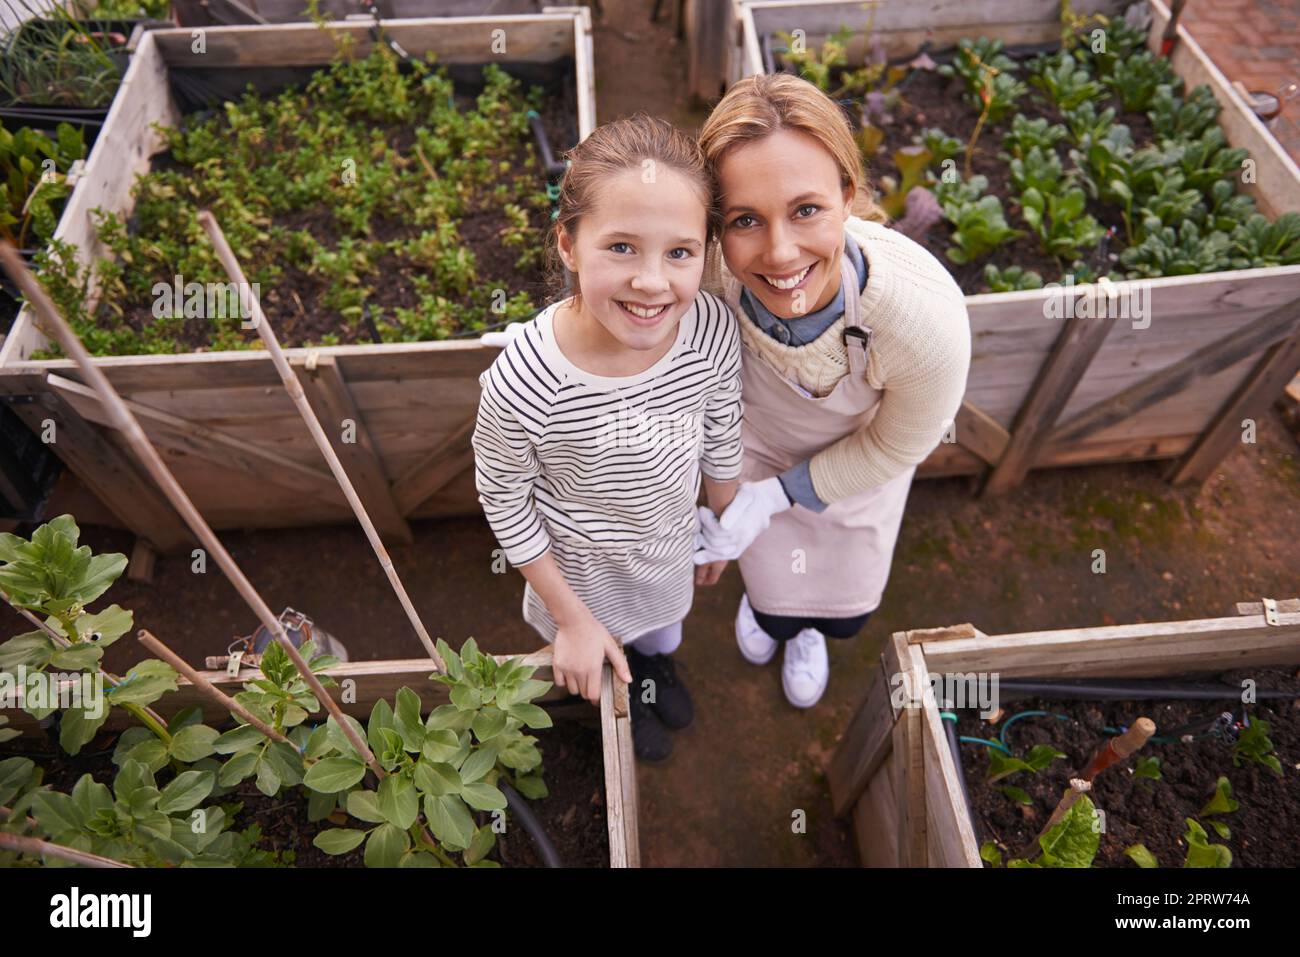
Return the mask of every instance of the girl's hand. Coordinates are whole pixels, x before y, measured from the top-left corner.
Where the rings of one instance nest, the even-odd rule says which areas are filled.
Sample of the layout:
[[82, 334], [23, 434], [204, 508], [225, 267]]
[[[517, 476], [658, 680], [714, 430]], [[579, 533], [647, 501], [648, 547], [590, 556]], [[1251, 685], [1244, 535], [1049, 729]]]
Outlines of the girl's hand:
[[697, 587], [714, 585], [718, 582], [723, 571], [728, 563], [726, 559], [697, 565], [695, 571], [695, 583]]
[[555, 640], [552, 669], [556, 685], [574, 694], [578, 694], [597, 705], [600, 699], [602, 666], [606, 658], [610, 661], [616, 677], [626, 683], [631, 683], [632, 677], [622, 649], [604, 626], [588, 612], [573, 622], [567, 622], [559, 626]]

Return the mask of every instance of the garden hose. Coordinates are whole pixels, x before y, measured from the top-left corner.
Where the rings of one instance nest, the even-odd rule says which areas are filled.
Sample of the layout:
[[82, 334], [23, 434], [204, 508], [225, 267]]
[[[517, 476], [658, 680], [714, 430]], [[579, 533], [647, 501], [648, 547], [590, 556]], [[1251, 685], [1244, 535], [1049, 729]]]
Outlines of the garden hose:
[[514, 813], [529, 836], [547, 868], [560, 868], [564, 866], [557, 850], [526, 800], [504, 781], [499, 781], [498, 785], [505, 795], [509, 809]]

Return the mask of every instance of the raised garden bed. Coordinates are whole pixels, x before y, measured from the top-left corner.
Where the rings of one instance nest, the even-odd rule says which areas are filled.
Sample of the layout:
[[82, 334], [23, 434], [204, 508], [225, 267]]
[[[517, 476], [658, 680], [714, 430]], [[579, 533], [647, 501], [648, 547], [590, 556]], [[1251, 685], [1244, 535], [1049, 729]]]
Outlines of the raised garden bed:
[[[139, 661], [123, 676], [101, 669], [103, 650], [131, 630], [132, 614], [116, 605], [87, 610], [126, 568], [126, 556], [75, 551], [78, 531], [69, 515], [39, 528], [28, 541], [7, 534], [0, 543], [0, 584], [8, 601], [48, 625], [0, 643], [0, 670], [7, 703], [0, 738], [0, 832], [33, 837], [137, 866], [181, 866], [190, 863], [406, 866], [473, 865], [483, 861], [529, 865], [541, 860], [524, 839], [523, 806], [533, 810], [567, 866], [637, 866], [636, 788], [626, 691], [606, 669], [598, 724], [545, 679], [550, 649], [531, 656], [489, 657], [468, 641], [459, 654], [439, 643], [445, 672], [431, 676], [431, 659], [348, 663], [318, 652], [310, 638], [299, 649], [325, 688], [315, 693], [274, 641], [254, 665], [236, 660], [233, 670], [197, 672], [142, 632], [147, 649], [163, 656]], [[193, 839], [185, 826], [199, 807], [212, 829]], [[337, 702], [360, 737], [349, 741], [341, 717], [324, 713]], [[113, 816], [110, 792], [120, 801], [131, 800], [129, 820]], [[162, 801], [128, 798], [156, 780]], [[552, 713], [572, 715], [553, 728]], [[0, 858], [14, 851], [0, 842]]]
[[[327, 422], [353, 422], [355, 439], [338, 447], [379, 529], [393, 542], [408, 539], [407, 518], [478, 513], [468, 440], [477, 404], [477, 378], [497, 352], [470, 340], [399, 342], [403, 320], [414, 337], [449, 333], [438, 321], [453, 310], [435, 299], [444, 292], [387, 259], [392, 248], [374, 256], [376, 263], [399, 270], [397, 282], [370, 281], [380, 308], [369, 312], [385, 343], [290, 349], [290, 361], [301, 370], [305, 389]], [[268, 358], [256, 351], [208, 351], [163, 355], [108, 356], [99, 363], [115, 386], [131, 400], [154, 441], [174, 454], [171, 466], [204, 513], [218, 528], [313, 524], [347, 520], [347, 506], [308, 445]], [[131, 185], [168, 146], [168, 136], [154, 125], [175, 129], [189, 111], [186, 95], [215, 90], [235, 99], [253, 74], [272, 90], [303, 81], [334, 60], [341, 41], [360, 59], [374, 51], [369, 24], [343, 23], [321, 28], [310, 23], [205, 29], [205, 51], [196, 55], [190, 30], [152, 30], [141, 42], [101, 137], [54, 236], [74, 248], [82, 265], [107, 257], [121, 234], [100, 235], [90, 211], [99, 208], [127, 223], [137, 207]], [[578, 8], [531, 16], [469, 17], [383, 22], [383, 34], [414, 57], [434, 56], [457, 80], [481, 82], [487, 64], [549, 89], [543, 117], [568, 104], [571, 142], [556, 136], [556, 154], [594, 128], [589, 11]], [[183, 546], [184, 531], [158, 500], [141, 500], [135, 471], [113, 433], [100, 430], [104, 416], [68, 360], [31, 358], [49, 344], [24, 311], [0, 351], [0, 392], [21, 397], [13, 408], [32, 427], [51, 417], [74, 439], [54, 449], [126, 525], [165, 552]], [[367, 312], [347, 274], [345, 257], [332, 256], [342, 282], [269, 270], [261, 302], [288, 339], [298, 324], [298, 343], [365, 339]], [[484, 218], [476, 247], [511, 278], [523, 249], [493, 246], [496, 231], [508, 223]], [[290, 225], [318, 244], [337, 224], [309, 211]], [[313, 292], [341, 321], [329, 332], [298, 303]], [[410, 226], [374, 218], [376, 242], [409, 242]], [[233, 239], [243, 230], [217, 203], [216, 216]], [[507, 314], [493, 311], [488, 289], [480, 313], [494, 323]], [[196, 234], [190, 249], [205, 256], [206, 241]], [[208, 337], [219, 348], [232, 341], [231, 333]], [[399, 320], [397, 306], [411, 310]]]
[[[969, 625], [895, 633], [887, 643], [881, 663], [827, 770], [835, 813], [851, 815], [861, 860], [867, 866], [978, 867], [997, 858], [1043, 861], [1035, 840], [1070, 783], [1108, 740], [1143, 716], [1155, 721], [1155, 739], [1096, 777], [1090, 798], [1106, 813], [1104, 825], [1088, 823], [1099, 838], [1092, 866], [1138, 866], [1126, 849], [1143, 843], [1160, 866], [1182, 866], [1188, 849], [1189, 816], [1209, 835], [1207, 843], [1227, 846], [1234, 866], [1294, 865], [1294, 830], [1300, 823], [1289, 781], [1300, 758], [1297, 730], [1295, 665], [1300, 663], [1300, 601], [1238, 604], [1236, 617], [988, 636]], [[1065, 684], [1139, 682], [1156, 677], [1162, 684], [1233, 685], [1213, 700], [1145, 699], [1141, 694], [1105, 701], [1070, 701], [1047, 690], [1040, 694], [1012, 693], [1013, 681]], [[943, 713], [955, 715], [957, 735], [988, 740], [1004, 738], [1012, 757], [1046, 770], [1025, 770], [990, 783], [989, 746], [961, 742], [962, 781]], [[1262, 719], [1272, 743], [1256, 753], [1273, 755], [1281, 775], [1233, 750], [1236, 742], [1250, 750], [1246, 727]], [[991, 690], [993, 675], [1007, 687], [978, 705], [1002, 710], [983, 715], [944, 707], [963, 692], [974, 710], [972, 678], [982, 679]], [[1210, 806], [1220, 776], [1227, 777], [1235, 811]], [[1243, 679], [1285, 696], [1243, 700]], [[1234, 719], [1215, 731], [1201, 721], [1220, 711], [1231, 711]], [[1228, 859], [1213, 849], [1199, 853], [1223, 866]], [[1052, 715], [1015, 717], [1020, 711], [1049, 711]], [[1000, 722], [1016, 719], [1003, 736]], [[1166, 732], [1178, 742], [1158, 740]]]
[[[850, 104], [875, 185], [888, 173], [901, 183], [896, 156], [911, 170], [907, 182], [942, 176], [944, 158], [958, 177], [935, 188], [956, 219], [970, 224], [959, 242], [943, 217], [918, 239], [949, 267], [966, 292], [974, 345], [967, 392], [952, 441], [941, 443], [918, 473], [982, 475], [985, 492], [1000, 492], [1017, 484], [1030, 468], [1127, 460], [1176, 458], [1168, 473], [1172, 481], [1203, 480], [1242, 437], [1242, 420], [1261, 414], [1300, 367], [1300, 264], [1243, 266], [1284, 260], [1236, 249], [1219, 257], [1185, 230], [1187, 262], [1162, 260], [1165, 249], [1123, 252], [1130, 236], [1137, 250], [1145, 223], [1108, 205], [1111, 177], [1089, 150], [1105, 137], [1085, 132], [1085, 100], [1101, 116], [1111, 99], [1135, 144], [1205, 122], [1213, 99], [1220, 109], [1200, 145], [1183, 148], [1188, 180], [1204, 187], [1209, 218], [1245, 220], [1245, 201], [1211, 195], [1215, 161], [1238, 166], [1245, 149], [1255, 176], [1235, 185], [1267, 222], [1300, 211], [1300, 171], [1182, 28], [1168, 64], [1185, 85], [1145, 104], [1132, 93], [1141, 74], [1170, 80], [1155, 52], [1169, 14], [1160, 0], [1150, 0], [1145, 47], [1121, 55], [1125, 30], [1109, 26], [1111, 62], [1090, 51], [1059, 80], [1060, 60], [1045, 61], [1031, 87], [1026, 63], [997, 59], [996, 47], [1046, 50], [1063, 39], [1057, 2], [1018, 0], [945, 8], [938, 27], [932, 6], [767, 1], [740, 3], [733, 77], [778, 69], [783, 43], [802, 42], [801, 68]], [[980, 68], [957, 45], [981, 38], [991, 42], [972, 50], [1000, 70], [993, 102], [1004, 111], [980, 124], [967, 172], [964, 151], [980, 117]], [[974, 248], [994, 217], [969, 212], [978, 197], [959, 193], [980, 192], [1001, 209], [1006, 228], [1023, 232], [991, 250]], [[1011, 283], [1007, 269], [1037, 270], [1050, 288], [984, 293], [988, 264], [1000, 267], [996, 282]], [[1044, 145], [1042, 132], [1014, 123], [1018, 112], [1061, 125], [1066, 137]], [[1126, 3], [1105, 1], [1072, 4], [1076, 14], [1122, 17]], [[914, 65], [923, 42], [934, 60], [951, 60], [952, 78]], [[1073, 221], [1060, 205], [1077, 181], [1084, 207]], [[1028, 206], [1046, 207], [1042, 238], [1021, 211]], [[849, 75], [824, 53], [827, 38], [840, 42]], [[881, 197], [901, 219], [907, 210], [903, 191]], [[1182, 229], [1177, 208], [1165, 203], [1160, 214]], [[1202, 263], [1220, 271], [1175, 275]], [[978, 192], [964, 173], [988, 178]], [[997, 154], [1021, 154], [1018, 170]], [[1281, 246], [1287, 259], [1296, 251], [1294, 238]], [[1036, 182], [1039, 197], [1020, 203]], [[1066, 146], [1080, 153], [1077, 173]], [[1050, 170], [1049, 149], [1063, 168]], [[1183, 165], [1170, 158], [1159, 172]], [[1210, 156], [1198, 166], [1194, 148]], [[938, 127], [947, 138], [923, 136]], [[1180, 193], [1170, 182], [1165, 201]], [[1058, 285], [1067, 270], [1073, 283]]]

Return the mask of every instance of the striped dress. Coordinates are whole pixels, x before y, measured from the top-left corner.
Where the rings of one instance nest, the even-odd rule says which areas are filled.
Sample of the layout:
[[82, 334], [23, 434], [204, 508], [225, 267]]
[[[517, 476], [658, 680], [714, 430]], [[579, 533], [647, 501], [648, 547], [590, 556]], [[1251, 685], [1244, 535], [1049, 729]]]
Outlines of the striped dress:
[[[701, 291], [680, 321], [673, 347], [649, 369], [632, 377], [603, 377], [574, 366], [557, 347], [552, 323], [557, 302], [532, 319], [480, 378], [482, 392], [473, 440], [479, 501], [509, 563], [519, 567], [550, 551], [568, 584], [616, 639], [627, 642], [653, 630], [681, 621], [690, 610], [693, 594], [693, 556], [701, 473], [718, 480], [737, 479], [742, 465], [739, 328], [732, 313], [719, 298]], [[540, 597], [526, 585], [523, 616], [548, 642], [554, 640], [557, 625]]]

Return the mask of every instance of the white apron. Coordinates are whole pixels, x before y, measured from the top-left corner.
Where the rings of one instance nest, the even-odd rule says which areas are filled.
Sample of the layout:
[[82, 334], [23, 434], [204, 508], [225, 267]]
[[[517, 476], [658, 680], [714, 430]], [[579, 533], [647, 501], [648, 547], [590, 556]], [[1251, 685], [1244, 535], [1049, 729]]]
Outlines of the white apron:
[[[800, 617], [848, 618], [874, 611], [881, 602], [914, 470], [914, 465], [890, 481], [830, 505], [820, 514], [797, 505], [772, 517], [771, 523], [738, 559], [751, 607], [766, 614]], [[758, 481], [781, 473], [867, 425], [876, 413], [881, 393], [867, 384], [866, 372], [871, 330], [861, 322], [857, 275], [847, 256], [842, 258], [845, 307], [844, 324], [849, 370], [826, 397], [807, 397], [745, 342], [742, 361], [744, 458], [741, 481]], [[739, 303], [740, 282], [733, 282], [727, 300], [740, 322], [750, 322]]]

